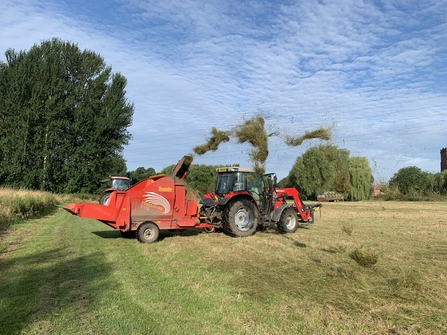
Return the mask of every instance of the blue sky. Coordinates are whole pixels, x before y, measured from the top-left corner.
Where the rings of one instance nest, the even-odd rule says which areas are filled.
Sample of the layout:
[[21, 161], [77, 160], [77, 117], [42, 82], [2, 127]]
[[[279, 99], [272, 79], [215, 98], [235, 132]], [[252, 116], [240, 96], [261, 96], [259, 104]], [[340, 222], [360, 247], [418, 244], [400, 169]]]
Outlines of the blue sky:
[[[362, 1], [358, 0], [305, 1], [147, 0], [88, 1], [82, 0], [3, 0], [0, 4], [0, 60], [5, 61], [4, 52], [8, 49], [29, 50], [31, 46], [55, 37], [78, 44], [80, 49], [89, 49], [101, 55], [114, 72], [121, 72], [128, 80], [126, 98], [135, 104], [134, 122], [130, 129], [133, 139], [123, 152], [129, 171], [144, 165], [159, 171], [165, 166], [176, 163], [183, 155], [192, 153], [192, 148], [205, 142], [212, 127], [228, 130], [257, 114], [264, 116], [267, 128], [295, 137], [319, 127], [333, 127], [333, 138], [329, 143], [349, 150], [352, 156], [363, 156], [368, 158], [376, 180], [386, 181], [402, 167], [417, 166], [426, 171], [437, 173], [440, 169], [440, 149], [447, 145], [447, 0]], [[277, 138], [270, 138], [266, 172], [276, 172], [281, 179], [286, 176], [297, 158], [312, 146], [327, 142], [311, 140], [296, 148], [287, 147]], [[198, 164], [232, 164], [249, 165], [250, 146], [232, 142], [193, 160]]]

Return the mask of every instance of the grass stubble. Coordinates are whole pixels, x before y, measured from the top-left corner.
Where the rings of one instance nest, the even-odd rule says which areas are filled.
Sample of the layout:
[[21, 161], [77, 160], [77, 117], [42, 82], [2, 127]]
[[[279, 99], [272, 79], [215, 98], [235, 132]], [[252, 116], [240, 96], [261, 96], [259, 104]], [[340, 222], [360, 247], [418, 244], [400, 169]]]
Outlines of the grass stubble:
[[171, 334], [175, 333], [194, 334], [440, 334], [447, 333], [447, 309], [446, 282], [447, 236], [446, 203], [367, 202], [347, 203], [325, 203], [322, 216], [314, 225], [299, 229], [295, 234], [279, 235], [273, 228], [245, 239], [231, 238], [219, 233], [207, 234], [194, 230], [178, 233], [163, 232], [160, 241], [153, 244], [140, 244], [134, 239], [122, 239], [119, 233], [96, 221], [78, 218], [60, 210], [1, 236], [8, 241], [8, 247], [0, 253], [0, 329], [9, 334]]

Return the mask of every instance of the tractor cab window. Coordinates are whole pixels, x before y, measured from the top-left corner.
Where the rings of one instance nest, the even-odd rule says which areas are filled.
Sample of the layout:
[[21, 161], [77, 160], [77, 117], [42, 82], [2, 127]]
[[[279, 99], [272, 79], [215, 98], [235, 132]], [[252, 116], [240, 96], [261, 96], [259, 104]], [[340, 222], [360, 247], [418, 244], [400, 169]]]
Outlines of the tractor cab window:
[[235, 175], [233, 187], [233, 191], [235, 192], [239, 191], [243, 191], [247, 189], [246, 186], [246, 174], [244, 173], [236, 173]]
[[114, 179], [112, 182], [112, 188], [114, 188], [118, 190], [126, 190], [130, 187], [129, 182], [128, 180], [122, 179]]
[[233, 177], [232, 179], [232, 174], [228, 173], [220, 173], [219, 175], [218, 173], [218, 178], [216, 188], [216, 193], [219, 194], [224, 194], [229, 193], [230, 189], [230, 187]]
[[250, 193], [252, 191], [256, 191], [259, 193], [260, 190], [264, 188], [264, 183], [262, 175], [261, 175], [254, 173], [250, 173], [248, 174], [247, 175], [247, 189]]
[[226, 194], [233, 191], [234, 192], [247, 190], [247, 182], [246, 173], [236, 172], [237, 173], [233, 172], [229, 173], [219, 173], [218, 176], [216, 191], [217, 194]]
[[264, 208], [264, 202], [263, 200], [264, 194], [263, 195], [264, 186], [263, 176], [256, 173], [251, 173], [247, 175], [247, 188], [248, 192], [250, 192], [262, 210], [263, 206]]

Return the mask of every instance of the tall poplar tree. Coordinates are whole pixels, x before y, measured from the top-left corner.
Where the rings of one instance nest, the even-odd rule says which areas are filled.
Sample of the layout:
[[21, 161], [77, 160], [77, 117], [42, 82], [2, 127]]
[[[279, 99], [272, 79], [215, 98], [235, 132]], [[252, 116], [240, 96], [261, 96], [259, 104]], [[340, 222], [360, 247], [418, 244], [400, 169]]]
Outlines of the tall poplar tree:
[[0, 185], [58, 192], [94, 192], [100, 187], [99, 180], [108, 174], [113, 174], [123, 170], [125, 162], [122, 156], [123, 146], [127, 144], [132, 135], [126, 129], [131, 125], [134, 107], [125, 97], [126, 78], [118, 73], [112, 75], [112, 69], [106, 65], [102, 57], [90, 50], [81, 51], [77, 45], [54, 38], [34, 46], [28, 51], [17, 52], [11, 49], [6, 51], [6, 62], [0, 65]]

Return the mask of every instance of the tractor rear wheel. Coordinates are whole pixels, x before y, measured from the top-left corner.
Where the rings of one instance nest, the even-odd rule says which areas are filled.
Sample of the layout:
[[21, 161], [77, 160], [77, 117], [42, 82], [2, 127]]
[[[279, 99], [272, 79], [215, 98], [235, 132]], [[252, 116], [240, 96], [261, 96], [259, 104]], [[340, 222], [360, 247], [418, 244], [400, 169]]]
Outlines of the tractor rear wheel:
[[105, 192], [101, 197], [99, 201], [100, 204], [104, 205], [108, 205], [109, 200], [111, 193], [112, 192]]
[[240, 199], [232, 202], [228, 204], [224, 211], [224, 215], [223, 226], [225, 233], [237, 237], [243, 237], [250, 236], [254, 234], [258, 225], [259, 217], [259, 213], [254, 203], [246, 199]]
[[285, 209], [281, 215], [280, 221], [277, 222], [278, 231], [283, 234], [290, 233], [295, 233], [298, 228], [298, 217], [296, 211], [292, 209], [288, 208], [286, 209]]
[[156, 241], [158, 239], [159, 235], [159, 229], [157, 225], [151, 222], [144, 222], [138, 227], [137, 234], [137, 238], [140, 242], [145, 243], [152, 243]]

